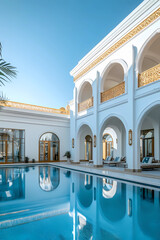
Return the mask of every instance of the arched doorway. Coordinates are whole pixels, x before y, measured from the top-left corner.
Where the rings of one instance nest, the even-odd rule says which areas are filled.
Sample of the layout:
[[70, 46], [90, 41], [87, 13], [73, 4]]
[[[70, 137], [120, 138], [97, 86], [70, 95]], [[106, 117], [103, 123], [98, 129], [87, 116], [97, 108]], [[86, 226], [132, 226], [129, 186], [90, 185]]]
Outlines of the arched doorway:
[[103, 136], [103, 159], [105, 159], [110, 156], [113, 157], [113, 139], [111, 135], [107, 133], [106, 132]]
[[39, 161], [41, 162], [58, 161], [59, 161], [60, 146], [59, 142], [60, 143], [59, 139], [56, 134], [48, 132], [41, 135], [39, 142]]
[[92, 137], [89, 135], [88, 134], [85, 138], [85, 160], [92, 160]]
[[137, 131], [138, 137], [138, 161], [142, 161], [144, 157], [152, 157], [156, 160], [159, 160], [160, 158], [160, 121], [159, 123], [160, 115], [160, 105], [158, 104], [156, 104], [148, 109], [143, 115], [138, 126], [138, 133]]
[[154, 157], [154, 129], [149, 129], [145, 130], [141, 130], [140, 143], [140, 158], [143, 159], [145, 157]]
[[[100, 159], [106, 159], [107, 155], [112, 157], [114, 158], [118, 157], [121, 159], [126, 158], [126, 129], [123, 123], [118, 117], [113, 116], [108, 118], [104, 121], [104, 122], [101, 128], [100, 135]], [[108, 149], [106, 152], [106, 145], [107, 144]]]
[[92, 158], [93, 146], [92, 142], [93, 136], [92, 130], [91, 129], [87, 124], [83, 124], [79, 129], [77, 135], [77, 154], [76, 156], [78, 161], [94, 160]]

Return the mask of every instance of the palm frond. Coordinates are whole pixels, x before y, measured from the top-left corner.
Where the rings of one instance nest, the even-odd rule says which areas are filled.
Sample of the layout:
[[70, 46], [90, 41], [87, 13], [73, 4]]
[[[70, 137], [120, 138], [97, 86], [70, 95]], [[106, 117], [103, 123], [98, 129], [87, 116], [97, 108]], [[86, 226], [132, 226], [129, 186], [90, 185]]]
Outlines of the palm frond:
[[2, 59], [0, 59], [0, 86], [5, 85], [5, 82], [7, 82], [11, 80], [11, 78], [16, 77], [17, 73], [16, 68], [14, 67], [9, 63], [8, 63]]
[[0, 41], [0, 58], [2, 55], [2, 45]]

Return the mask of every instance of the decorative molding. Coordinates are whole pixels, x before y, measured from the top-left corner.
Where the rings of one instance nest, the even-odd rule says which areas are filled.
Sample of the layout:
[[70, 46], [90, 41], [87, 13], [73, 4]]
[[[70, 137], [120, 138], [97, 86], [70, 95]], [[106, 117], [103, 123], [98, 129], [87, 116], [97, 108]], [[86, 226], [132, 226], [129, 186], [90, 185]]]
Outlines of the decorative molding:
[[159, 17], [160, 17], [160, 8], [159, 8], [148, 17], [144, 20], [138, 25], [134, 28], [117, 42], [112, 46], [96, 59], [91, 63], [83, 70], [76, 76], [75, 75], [74, 81], [75, 81], [86, 73], [94, 67], [108, 56], [124, 44], [145, 28], [151, 24], [153, 22]]
[[101, 103], [114, 98], [121, 95], [125, 93], [125, 83], [123, 80], [123, 82], [110, 89], [106, 91], [101, 93]]
[[156, 81], [159, 80], [160, 80], [160, 64], [159, 64], [155, 66], [149, 69], [148, 69], [140, 74], [138, 76], [138, 87], [141, 87]]
[[66, 108], [66, 109], [62, 107], [63, 108], [58, 109], [45, 107], [34, 105], [27, 104], [18, 102], [6, 101], [0, 101], [0, 106], [5, 107], [10, 107], [19, 109], [23, 109], [37, 111], [43, 112], [54, 113], [68, 115], [70, 114], [70, 108], [68, 104]]
[[89, 108], [93, 106], [93, 97], [90, 98], [78, 104], [78, 112], [80, 112]]

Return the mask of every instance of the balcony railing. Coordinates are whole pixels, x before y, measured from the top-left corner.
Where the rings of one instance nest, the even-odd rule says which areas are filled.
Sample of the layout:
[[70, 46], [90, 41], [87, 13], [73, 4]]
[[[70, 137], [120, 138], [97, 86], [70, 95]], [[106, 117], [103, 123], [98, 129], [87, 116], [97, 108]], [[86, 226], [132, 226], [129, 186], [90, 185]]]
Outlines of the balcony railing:
[[138, 87], [141, 87], [156, 81], [159, 80], [160, 80], [160, 64], [157, 65], [145, 71], [138, 75]]
[[93, 97], [90, 98], [78, 104], [78, 112], [80, 112], [89, 108], [93, 106]]
[[108, 100], [112, 99], [125, 93], [125, 82], [123, 82], [119, 84], [112, 88], [108, 90], [105, 90], [107, 91], [101, 93], [101, 102], [104, 102]]
[[0, 103], [0, 107], [8, 107], [20, 109], [30, 110], [44, 112], [53, 113], [69, 115], [70, 113], [70, 108], [68, 104], [66, 108], [63, 108], [63, 107], [59, 109], [51, 108], [40, 106], [28, 104], [18, 102], [6, 101], [1, 100]]

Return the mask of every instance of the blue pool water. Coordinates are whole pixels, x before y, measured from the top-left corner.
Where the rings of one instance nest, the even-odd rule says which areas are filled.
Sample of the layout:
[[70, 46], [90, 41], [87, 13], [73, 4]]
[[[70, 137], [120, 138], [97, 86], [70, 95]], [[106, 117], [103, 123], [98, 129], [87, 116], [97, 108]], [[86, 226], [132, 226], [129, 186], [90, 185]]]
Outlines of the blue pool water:
[[0, 168], [0, 240], [73, 240], [115, 240], [119, 239], [126, 240], [143, 240], [160, 239], [160, 193], [159, 189], [147, 186], [136, 186], [131, 183], [125, 184], [118, 180], [99, 177], [52, 167], [40, 166], [41, 167], [13, 168]]

